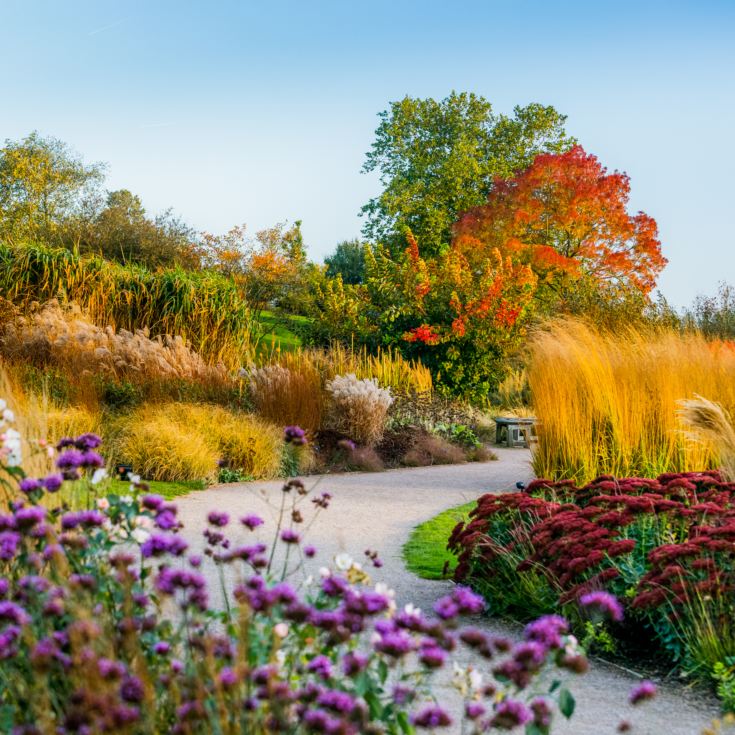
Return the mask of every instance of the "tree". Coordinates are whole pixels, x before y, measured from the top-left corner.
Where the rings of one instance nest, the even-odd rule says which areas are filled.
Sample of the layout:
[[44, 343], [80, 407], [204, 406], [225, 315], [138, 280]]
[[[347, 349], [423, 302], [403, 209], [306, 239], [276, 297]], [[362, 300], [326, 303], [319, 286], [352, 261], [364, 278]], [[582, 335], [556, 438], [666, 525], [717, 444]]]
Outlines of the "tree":
[[539, 280], [539, 297], [548, 303], [563, 303], [565, 290], [606, 288], [634, 291], [647, 295], [655, 285], [657, 276], [667, 262], [662, 253], [655, 220], [641, 211], [631, 216], [627, 210], [630, 188], [628, 175], [618, 172], [608, 173], [596, 157], [576, 146], [564, 153], [540, 154], [527, 169], [506, 180], [498, 179], [491, 190], [486, 204], [471, 209], [462, 216], [454, 228], [455, 246], [471, 259], [482, 258], [495, 249], [515, 262], [530, 265]]
[[223, 235], [202, 234], [204, 266], [230, 276], [236, 282], [256, 314], [270, 305], [287, 305], [288, 300], [296, 300], [303, 272], [308, 266], [300, 221], [296, 221], [289, 229], [284, 222], [257, 232], [254, 237], [248, 237], [245, 225], [236, 226]]
[[333, 278], [339, 274], [345, 284], [358, 284], [363, 282], [365, 274], [365, 263], [364, 244], [357, 239], [340, 242], [337, 246], [333, 254], [325, 258], [327, 276]]
[[103, 177], [104, 167], [99, 163], [88, 165], [62, 141], [33, 132], [21, 141], [6, 140], [5, 145], [0, 151], [0, 237], [11, 240], [22, 239], [50, 241], [56, 237], [64, 223], [77, 214], [82, 207], [86, 197], [90, 196]]
[[74, 244], [83, 252], [95, 252], [106, 258], [125, 263], [137, 263], [152, 268], [180, 265], [198, 268], [200, 259], [195, 242], [195, 233], [169, 210], [159, 215], [154, 219], [149, 218], [140, 198], [125, 189], [107, 192], [105, 205], [99, 208], [94, 217], [79, 228], [73, 220], [65, 230], [69, 236], [61, 238], [67, 241], [67, 245]]
[[406, 227], [417, 237], [423, 255], [436, 255], [449, 243], [453, 224], [462, 212], [484, 202], [496, 179], [510, 176], [529, 165], [539, 152], [563, 152], [575, 142], [564, 131], [565, 117], [553, 108], [536, 104], [515, 108], [512, 116], [495, 115], [488, 100], [473, 94], [453, 92], [444, 100], [406, 98], [391, 104], [388, 110], [381, 112], [375, 140], [366, 157], [363, 172], [379, 171], [383, 192], [361, 209], [366, 221], [363, 232], [368, 239], [385, 244], [395, 255], [405, 246]]
[[327, 282], [321, 293], [320, 304], [324, 314], [315, 323], [322, 341], [335, 338], [347, 342], [356, 341], [374, 348], [380, 345], [397, 349], [407, 358], [417, 358], [430, 369], [440, 389], [447, 393], [467, 398], [482, 399], [500, 382], [507, 367], [506, 356], [520, 343], [530, 316], [536, 279], [529, 268], [503, 259], [497, 251], [489, 253], [483, 261], [470, 263], [465, 254], [453, 245], [434, 258], [422, 257], [417, 240], [408, 232], [409, 247], [396, 256], [381, 245], [366, 249], [366, 276], [364, 285], [345, 286], [340, 276]]
[[685, 323], [691, 327], [701, 330], [705, 335], [725, 340], [735, 340], [735, 287], [723, 281], [719, 283], [717, 295], [711, 296], [705, 296], [701, 295], [696, 298], [692, 307], [686, 310], [684, 317]]

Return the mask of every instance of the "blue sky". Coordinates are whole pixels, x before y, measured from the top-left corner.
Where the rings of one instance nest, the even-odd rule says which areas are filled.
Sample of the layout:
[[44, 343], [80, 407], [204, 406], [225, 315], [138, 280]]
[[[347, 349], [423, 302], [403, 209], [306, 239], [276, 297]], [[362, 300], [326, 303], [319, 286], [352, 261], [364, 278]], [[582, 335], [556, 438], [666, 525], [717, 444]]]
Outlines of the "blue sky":
[[19, 138], [34, 129], [64, 139], [88, 159], [109, 162], [108, 187], [133, 189], [152, 213], [170, 206], [195, 228], [218, 232], [245, 221], [252, 231], [285, 220], [301, 219], [312, 258], [321, 259], [341, 240], [360, 234], [359, 207], [378, 191], [377, 179], [359, 173], [377, 123], [377, 113], [403, 95], [445, 97], [452, 89], [481, 93], [502, 113], [532, 101], [553, 105], [568, 116], [568, 129], [609, 168], [627, 171], [632, 179], [632, 206], [657, 218], [669, 264], [659, 283], [666, 297], [682, 306], [700, 292], [712, 292], [720, 279], [735, 281], [735, 230], [732, 226], [735, 166], [735, 0], [687, 2], [458, 1], [220, 2], [139, 2], [2, 0], [0, 6], [4, 67], [0, 80], [0, 139]]

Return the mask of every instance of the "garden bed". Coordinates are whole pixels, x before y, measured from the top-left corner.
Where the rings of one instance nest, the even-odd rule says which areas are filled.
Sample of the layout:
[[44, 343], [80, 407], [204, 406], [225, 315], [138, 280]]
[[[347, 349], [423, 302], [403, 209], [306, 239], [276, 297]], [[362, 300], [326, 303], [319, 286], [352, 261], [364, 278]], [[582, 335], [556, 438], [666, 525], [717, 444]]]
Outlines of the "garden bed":
[[[580, 488], [569, 482], [533, 481], [524, 493], [482, 496], [467, 522], [459, 522], [451, 536], [448, 547], [460, 557], [454, 579], [470, 584], [487, 598], [490, 613], [526, 619], [551, 611], [569, 615], [579, 632], [600, 651], [643, 652], [665, 659], [685, 674], [717, 678], [720, 696], [727, 699], [732, 688], [735, 638], [732, 621], [735, 608], [735, 483], [723, 482], [717, 472], [664, 474], [654, 480], [603, 476]], [[615, 595], [623, 604], [623, 619], [600, 629], [578, 615], [579, 599], [599, 589]]]

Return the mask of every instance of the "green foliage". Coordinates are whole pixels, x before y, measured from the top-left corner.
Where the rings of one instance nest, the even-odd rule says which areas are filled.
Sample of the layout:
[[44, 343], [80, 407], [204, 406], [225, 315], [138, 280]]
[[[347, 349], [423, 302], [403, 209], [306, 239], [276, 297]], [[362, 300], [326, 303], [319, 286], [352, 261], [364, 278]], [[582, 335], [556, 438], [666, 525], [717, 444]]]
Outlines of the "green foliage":
[[446, 439], [465, 448], [470, 449], [478, 447], [481, 443], [477, 435], [472, 428], [464, 424], [449, 424], [439, 423], [433, 427], [435, 432]]
[[515, 108], [512, 116], [496, 115], [487, 99], [473, 94], [453, 92], [442, 101], [407, 97], [391, 104], [388, 110], [381, 112], [375, 140], [364, 164], [363, 172], [379, 171], [383, 192], [361, 209], [367, 220], [363, 232], [371, 241], [384, 243], [394, 254], [402, 249], [405, 238], [405, 229], [410, 228], [421, 244], [423, 254], [438, 254], [451, 239], [451, 228], [461, 212], [483, 203], [496, 177], [506, 178], [529, 165], [539, 152], [560, 152], [570, 147], [574, 141], [564, 131], [565, 118], [552, 107], [535, 104]]
[[727, 340], [735, 340], [735, 287], [723, 281], [719, 285], [717, 294], [713, 296], [698, 296], [690, 309], [685, 312], [684, 319], [685, 324], [700, 330], [707, 336]]
[[363, 283], [365, 276], [365, 261], [364, 244], [357, 239], [340, 242], [334, 253], [324, 259], [327, 267], [326, 274], [329, 278], [334, 278], [339, 275], [344, 283], [352, 285]]
[[99, 164], [87, 165], [62, 141], [49, 137], [45, 138], [35, 131], [18, 142], [6, 140], [5, 145], [0, 151], [0, 240], [35, 240], [52, 241], [59, 235], [61, 228], [73, 219], [82, 216], [86, 197], [90, 196], [90, 190], [102, 179], [103, 167]]
[[725, 662], [719, 661], [715, 663], [712, 672], [712, 678], [716, 683], [716, 689], [717, 695], [725, 712], [735, 712], [735, 657], [728, 657]]
[[226, 484], [227, 483], [232, 483], [249, 482], [255, 479], [252, 474], [249, 474], [238, 468], [226, 467], [220, 467], [218, 475], [218, 483]]
[[199, 266], [199, 259], [194, 246], [195, 233], [169, 210], [153, 219], [147, 216], [140, 198], [125, 189], [108, 192], [105, 204], [90, 221], [77, 223], [78, 234], [72, 231], [66, 233], [65, 241], [67, 245], [78, 244], [79, 251], [96, 253], [108, 259], [126, 263], [137, 263], [151, 268], [172, 266], [176, 264], [193, 267]]

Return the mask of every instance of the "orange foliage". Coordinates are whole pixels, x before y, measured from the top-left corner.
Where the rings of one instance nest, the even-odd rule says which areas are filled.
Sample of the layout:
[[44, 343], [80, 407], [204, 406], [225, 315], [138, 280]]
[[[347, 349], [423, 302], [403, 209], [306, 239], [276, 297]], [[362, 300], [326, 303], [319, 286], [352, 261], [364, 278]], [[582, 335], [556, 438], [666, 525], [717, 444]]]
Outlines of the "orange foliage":
[[509, 180], [496, 180], [486, 204], [467, 211], [455, 226], [454, 246], [472, 261], [485, 257], [494, 248], [517, 263], [529, 264], [542, 284], [555, 285], [562, 279], [567, 280], [587, 276], [601, 284], [608, 283], [623, 284], [647, 293], [655, 286], [656, 278], [666, 263], [662, 253], [655, 219], [641, 212], [631, 216], [627, 210], [630, 188], [628, 175], [618, 172], [608, 173], [596, 157], [577, 146], [564, 153], [538, 155], [529, 168]]

